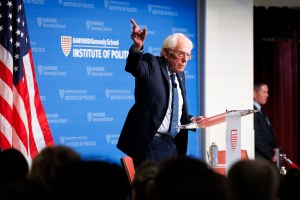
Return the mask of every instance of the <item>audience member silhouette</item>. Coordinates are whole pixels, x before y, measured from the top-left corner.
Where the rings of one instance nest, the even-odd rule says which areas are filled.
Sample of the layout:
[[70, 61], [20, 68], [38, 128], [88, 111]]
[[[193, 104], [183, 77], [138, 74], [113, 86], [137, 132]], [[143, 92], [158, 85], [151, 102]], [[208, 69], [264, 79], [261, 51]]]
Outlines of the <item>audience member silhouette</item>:
[[259, 159], [255, 160], [240, 160], [233, 164], [228, 173], [227, 178], [227, 190], [227, 199], [230, 200], [274, 200], [279, 198], [280, 175], [275, 165], [267, 160], [263, 159]]
[[156, 195], [153, 199], [162, 200], [193, 200], [197, 199], [206, 200], [221, 200], [225, 199], [225, 176], [220, 175], [214, 172], [204, 161], [196, 159], [191, 157], [180, 156], [178, 157], [169, 159], [162, 163], [160, 167], [160, 170], [155, 180], [155, 189], [153, 193]]
[[94, 199], [117, 200], [127, 200], [130, 194], [130, 189], [126, 173], [123, 168], [119, 165], [105, 161], [101, 161], [91, 160], [86, 161], [82, 160], [66, 167], [62, 172], [59, 179], [55, 199]]
[[28, 200], [26, 199], [35, 200], [51, 200], [51, 196], [49, 196], [47, 192], [43, 186], [26, 178], [23, 179], [18, 181], [12, 182], [9, 183], [1, 187], [0, 188], [0, 200], [19, 200], [23, 199]]
[[281, 188], [281, 200], [300, 199], [300, 170], [295, 168], [291, 168], [289, 169], [288, 169], [286, 174], [283, 178]]
[[35, 200], [45, 199], [49, 198], [45, 195], [43, 188], [28, 180], [27, 176], [29, 172], [29, 166], [27, 161], [24, 155], [18, 150], [13, 148], [3, 150], [0, 154], [0, 200], [8, 200], [31, 199]]
[[0, 153], [0, 187], [1, 187], [6, 184], [13, 182], [18, 181], [25, 179], [29, 171], [29, 166], [27, 161], [24, 155], [18, 150], [13, 148], [8, 148], [10, 149], [6, 149], [1, 152]]
[[151, 199], [152, 191], [153, 186], [155, 178], [159, 171], [159, 167], [158, 163], [151, 161], [145, 161], [135, 169], [135, 176], [132, 184], [133, 188], [132, 199], [135, 200], [144, 200]]
[[35, 181], [44, 186], [47, 191], [51, 194], [53, 190], [57, 183], [58, 176], [60, 175], [60, 171], [66, 166], [81, 160], [80, 155], [74, 150], [69, 147], [65, 146], [47, 146], [38, 154], [36, 156], [33, 160], [31, 168], [28, 177], [30, 180]]

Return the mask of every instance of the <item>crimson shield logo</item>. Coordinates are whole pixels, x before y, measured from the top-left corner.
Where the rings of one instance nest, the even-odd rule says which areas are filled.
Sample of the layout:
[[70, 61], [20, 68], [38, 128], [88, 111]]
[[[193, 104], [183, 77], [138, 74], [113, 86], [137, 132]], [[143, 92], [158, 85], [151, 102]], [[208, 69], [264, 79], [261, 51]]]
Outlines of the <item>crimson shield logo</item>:
[[71, 48], [72, 43], [72, 39], [71, 36], [61, 36], [61, 47], [63, 52], [66, 57], [69, 55]]
[[237, 139], [237, 130], [231, 130], [231, 139], [232, 149], [235, 150], [236, 149]]

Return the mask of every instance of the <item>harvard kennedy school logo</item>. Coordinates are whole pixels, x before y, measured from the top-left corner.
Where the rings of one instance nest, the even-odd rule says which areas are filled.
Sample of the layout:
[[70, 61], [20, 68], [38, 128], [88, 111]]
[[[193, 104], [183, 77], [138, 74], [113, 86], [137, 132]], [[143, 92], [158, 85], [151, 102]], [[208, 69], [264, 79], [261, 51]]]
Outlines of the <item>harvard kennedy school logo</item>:
[[235, 150], [236, 149], [237, 139], [237, 130], [231, 130], [231, 139], [232, 149]]
[[68, 56], [71, 50], [72, 42], [72, 37], [70, 36], [61, 36], [61, 47], [63, 52], [66, 57]]

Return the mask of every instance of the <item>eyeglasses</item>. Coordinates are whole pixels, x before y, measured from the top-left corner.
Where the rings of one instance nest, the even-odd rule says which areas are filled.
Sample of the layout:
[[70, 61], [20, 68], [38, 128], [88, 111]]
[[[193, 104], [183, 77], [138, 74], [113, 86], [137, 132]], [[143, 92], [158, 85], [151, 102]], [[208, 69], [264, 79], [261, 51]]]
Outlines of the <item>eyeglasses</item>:
[[190, 54], [185, 53], [181, 51], [175, 51], [171, 49], [167, 49], [174, 52], [177, 56], [181, 58], [186, 57], [189, 59], [187, 60], [191, 60], [192, 59], [192, 55]]

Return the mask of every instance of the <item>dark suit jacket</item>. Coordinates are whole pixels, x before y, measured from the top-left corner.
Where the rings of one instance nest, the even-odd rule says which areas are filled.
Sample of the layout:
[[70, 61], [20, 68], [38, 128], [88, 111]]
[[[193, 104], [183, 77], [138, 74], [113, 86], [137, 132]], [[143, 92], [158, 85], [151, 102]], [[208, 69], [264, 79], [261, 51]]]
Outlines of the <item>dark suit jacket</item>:
[[[135, 97], [135, 103], [129, 111], [125, 122], [118, 141], [117, 147], [127, 155], [133, 157], [140, 157], [151, 142], [156, 132], [164, 119], [168, 106], [169, 98], [170, 94], [169, 93], [170, 88], [169, 83], [170, 78], [167, 70], [166, 63], [163, 57], [159, 57], [148, 53], [145, 54], [141, 53], [135, 53], [131, 47], [130, 49], [125, 68], [126, 71], [132, 74], [135, 78], [135, 89], [134, 93]], [[183, 110], [181, 120], [182, 125], [190, 122], [190, 116], [188, 114], [188, 109], [186, 100], [185, 77], [184, 72], [176, 74], [183, 94]], [[188, 130], [181, 130], [175, 139], [178, 155], [185, 155], [187, 150]]]
[[[255, 141], [255, 156], [258, 158], [266, 158], [264, 159], [272, 160], [273, 157], [275, 153], [273, 148], [276, 148], [276, 142], [274, 132], [272, 126], [267, 123], [267, 121], [261, 112], [256, 112], [254, 115], [254, 121]], [[254, 105], [254, 109], [258, 109], [255, 107]]]

